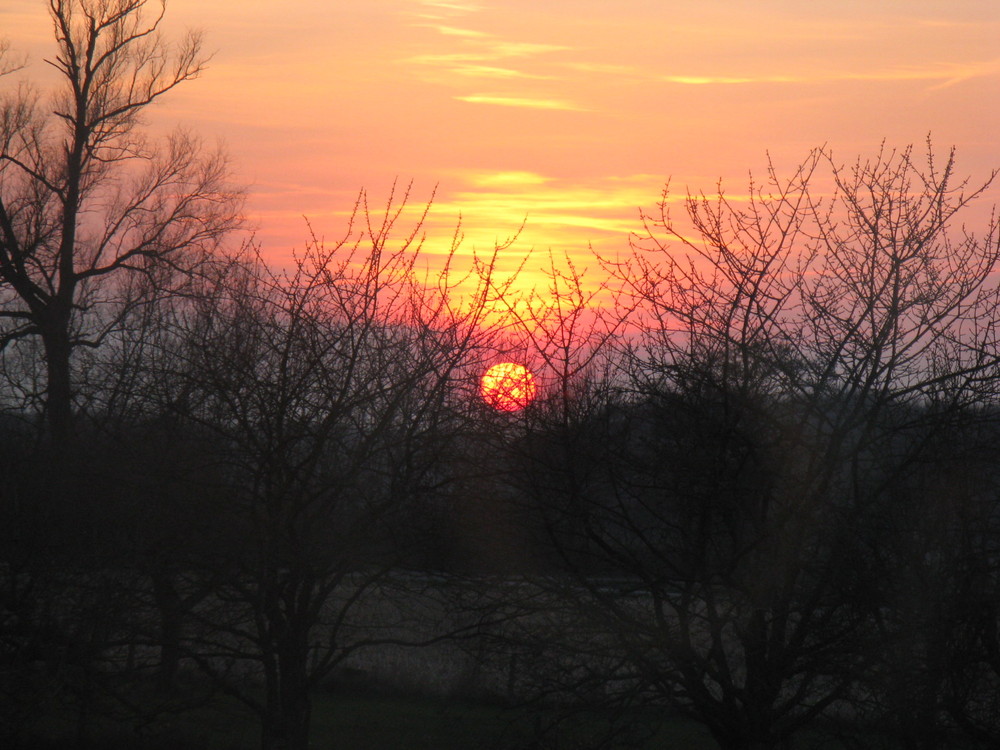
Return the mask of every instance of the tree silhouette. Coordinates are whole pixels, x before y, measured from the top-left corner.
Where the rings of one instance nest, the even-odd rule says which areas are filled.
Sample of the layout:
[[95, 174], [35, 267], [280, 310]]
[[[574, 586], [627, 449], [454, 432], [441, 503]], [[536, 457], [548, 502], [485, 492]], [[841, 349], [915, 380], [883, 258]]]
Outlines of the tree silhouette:
[[[995, 406], [1000, 360], [1000, 291], [994, 281], [1000, 255], [1000, 229], [991, 221], [979, 236], [957, 226], [958, 216], [990, 183], [971, 188], [954, 178], [954, 153], [938, 164], [930, 148], [922, 166], [910, 148], [840, 167], [828, 151], [816, 150], [788, 180], [770, 170], [765, 184], [752, 184], [747, 201], [691, 195], [686, 202], [687, 225], [673, 218], [667, 193], [656, 215], [647, 217], [629, 260], [609, 264], [635, 333], [621, 339], [627, 399], [603, 407], [616, 431], [603, 450], [606, 472], [590, 456], [558, 462], [565, 477], [599, 473], [598, 482], [539, 493], [551, 515], [549, 539], [574, 585], [559, 579], [546, 606], [574, 610], [577, 627], [566, 627], [564, 646], [576, 652], [576, 667], [560, 671], [571, 682], [575, 674], [617, 705], [660, 703], [699, 719], [726, 750], [777, 747], [827, 712], [856, 698], [858, 679], [895, 637], [876, 627], [876, 614], [894, 606], [872, 587], [874, 564], [861, 525], [903, 482], [925, 439]], [[835, 190], [831, 197], [814, 188], [824, 167]], [[543, 468], [540, 481], [557, 476]], [[889, 567], [906, 567], [901, 555]]]
[[[161, 360], [159, 407], [205, 437], [203, 454], [210, 465], [218, 530], [200, 575], [211, 584], [212, 595], [189, 612], [184, 649], [221, 688], [247, 705], [260, 718], [262, 748], [307, 747], [312, 693], [355, 651], [376, 644], [420, 640], [395, 626], [408, 615], [385, 590], [390, 572], [411, 559], [413, 507], [442, 483], [441, 458], [456, 437], [450, 429], [476, 385], [473, 372], [486, 357], [501, 320], [488, 319], [484, 296], [491, 289], [488, 265], [477, 295], [460, 303], [446, 274], [426, 279], [419, 272], [422, 218], [411, 232], [397, 238], [393, 232], [407, 202], [404, 198], [377, 218], [362, 202], [344, 239], [329, 246], [314, 239], [286, 274], [268, 269], [254, 253], [237, 258], [184, 306], [164, 344], [171, 354]], [[375, 605], [385, 614], [376, 624], [365, 621]]]
[[45, 366], [44, 404], [52, 437], [62, 439], [70, 432], [74, 397], [72, 354], [80, 346], [94, 347], [116, 326], [122, 310], [135, 301], [121, 299], [120, 277], [128, 273], [145, 274], [164, 286], [177, 271], [191, 271], [225, 234], [239, 225], [240, 193], [227, 183], [227, 163], [221, 152], [203, 154], [195, 137], [178, 131], [160, 148], [153, 147], [141, 133], [142, 114], [149, 105], [175, 87], [198, 76], [205, 69], [200, 37], [193, 33], [172, 48], [157, 33], [164, 9], [162, 2], [150, 17], [147, 0], [50, 0], [49, 6], [57, 52], [47, 63], [61, 76], [54, 112], [46, 113], [41, 95], [29, 86], [14, 87], [0, 98], [0, 270], [5, 304], [0, 314], [6, 323], [0, 342], [4, 347], [27, 336], [38, 336], [43, 346]]

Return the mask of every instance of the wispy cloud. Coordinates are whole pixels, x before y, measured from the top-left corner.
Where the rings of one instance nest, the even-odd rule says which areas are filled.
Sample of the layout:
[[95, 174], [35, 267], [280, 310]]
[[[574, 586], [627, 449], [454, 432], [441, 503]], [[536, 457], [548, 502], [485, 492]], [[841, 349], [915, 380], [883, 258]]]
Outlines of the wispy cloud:
[[581, 111], [585, 109], [567, 100], [538, 98], [515, 96], [502, 96], [494, 95], [475, 94], [463, 96], [456, 96], [455, 99], [469, 103], [498, 105], [499, 106], [555, 110]]
[[571, 47], [563, 45], [523, 42], [506, 42], [500, 41], [491, 45], [491, 51], [495, 54], [501, 57], [519, 57], [532, 56], [545, 53], [571, 50]]
[[932, 67], [900, 67], [866, 71], [839, 71], [806, 73], [793, 75], [781, 74], [772, 74], [737, 76], [705, 75], [670, 75], [659, 77], [663, 82], [685, 85], [720, 85], [778, 83], [825, 83], [843, 81], [883, 81], [888, 82], [911, 81], [938, 81], [940, 87], [972, 78], [1000, 74], [1000, 58], [993, 60], [964, 64], [939, 65]]
[[490, 36], [488, 33], [471, 29], [460, 28], [438, 24], [427, 24], [428, 27], [434, 29], [440, 33], [447, 36], [454, 36], [468, 38], [482, 38]]
[[558, 45], [553, 45], [482, 40], [478, 40], [474, 48], [457, 52], [435, 53], [422, 54], [406, 58], [405, 62], [426, 65], [436, 65], [460, 62], [485, 62], [496, 61], [513, 58], [526, 58], [543, 53], [566, 50], [571, 48]]
[[664, 76], [661, 80], [670, 83], [689, 85], [732, 84], [759, 83], [778, 83], [797, 82], [809, 80], [803, 77], [781, 76], [746, 76], [742, 77], [714, 76], [674, 75], [676, 76]]
[[529, 171], [503, 171], [499, 172], [473, 173], [466, 178], [473, 184], [482, 187], [518, 186], [537, 185], [551, 182], [553, 178]]
[[916, 80], [937, 81], [937, 88], [970, 79], [1000, 74], [1000, 57], [991, 60], [960, 64], [943, 64], [930, 68], [911, 67], [907, 68], [898, 68], [868, 73], [848, 74], [837, 78], [844, 80], [873, 80], [896, 81]]
[[475, 65], [470, 64], [454, 67], [449, 69], [453, 74], [469, 77], [474, 77], [508, 79], [516, 78], [521, 79], [544, 80], [553, 78], [545, 75], [533, 74], [513, 69], [493, 66]]
[[408, 58], [404, 61], [412, 64], [433, 66], [438, 65], [451, 65], [461, 63], [488, 62], [497, 59], [496, 56], [487, 54], [480, 52], [453, 52], [451, 53], [434, 53], [418, 55]]
[[586, 73], [596, 73], [620, 76], [625, 75], [633, 76], [640, 75], [644, 76], [648, 74], [641, 69], [634, 66], [626, 65], [603, 63], [580, 61], [575, 62], [566, 62], [560, 63], [561, 67]]
[[461, 0], [421, 0], [421, 3], [426, 6], [446, 10], [462, 12], [475, 12], [483, 9], [482, 5], [472, 2], [461, 2]]
[[[449, 43], [439, 38], [430, 51], [408, 57], [400, 62], [423, 69], [418, 75], [428, 80], [466, 89], [463, 93], [453, 98], [467, 103], [549, 110], [580, 110], [584, 108], [554, 92], [540, 91], [538, 86], [532, 86], [531, 90], [494, 93], [468, 92], [469, 79], [489, 79], [513, 82], [539, 82], [560, 78], [544, 69], [539, 73], [537, 58], [553, 53], [572, 50], [565, 45], [498, 38], [492, 34], [470, 28], [466, 18], [459, 26], [442, 23], [420, 23], [415, 25], [432, 29], [455, 40]], [[476, 6], [464, 6], [470, 13]], [[453, 3], [444, 3], [448, 8]]]
[[[517, 290], [546, 289], [550, 280], [545, 271], [549, 266], [548, 251], [552, 250], [558, 260], [564, 252], [579, 264], [575, 271], [583, 274], [593, 259], [586, 251], [589, 244], [610, 257], [627, 245], [627, 236], [640, 225], [638, 206], [654, 198], [662, 182], [662, 177], [650, 175], [596, 178], [592, 181], [569, 180], [531, 171], [504, 170], [490, 171], [463, 170], [452, 174], [464, 185], [456, 190], [443, 192], [435, 206], [442, 216], [463, 216], [462, 231], [465, 239], [460, 254], [487, 253], [498, 242], [513, 234], [519, 235], [517, 242], [497, 258], [496, 270], [501, 280], [508, 274], [517, 274], [514, 286]], [[585, 274], [584, 286], [599, 292], [603, 275]]]
[[462, 172], [457, 176], [472, 189], [457, 190], [437, 206], [445, 211], [476, 217], [478, 222], [485, 220], [485, 225], [496, 227], [517, 227], [527, 216], [526, 239], [537, 239], [534, 235], [538, 232], [546, 238], [548, 244], [555, 244], [553, 231], [561, 227], [582, 228], [596, 233], [627, 234], [637, 228], [638, 207], [653, 200], [662, 186], [663, 176], [647, 174], [600, 178], [588, 183], [560, 179], [535, 172], [506, 170]]

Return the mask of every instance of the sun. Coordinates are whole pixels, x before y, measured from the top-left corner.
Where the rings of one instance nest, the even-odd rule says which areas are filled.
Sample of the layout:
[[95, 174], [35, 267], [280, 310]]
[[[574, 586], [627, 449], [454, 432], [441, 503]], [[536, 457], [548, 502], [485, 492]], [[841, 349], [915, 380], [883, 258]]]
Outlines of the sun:
[[525, 408], [534, 398], [537, 390], [534, 375], [523, 365], [509, 362], [492, 365], [481, 377], [480, 388], [482, 397], [489, 406], [500, 411], [511, 412]]

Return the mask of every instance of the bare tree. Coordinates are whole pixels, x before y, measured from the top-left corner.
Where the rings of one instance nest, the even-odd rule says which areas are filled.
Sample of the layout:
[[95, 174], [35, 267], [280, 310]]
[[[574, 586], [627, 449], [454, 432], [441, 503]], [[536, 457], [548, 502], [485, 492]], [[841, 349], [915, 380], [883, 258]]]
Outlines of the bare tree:
[[11, 46], [8, 40], [0, 38], [0, 78], [22, 68], [24, 63], [20, 60], [14, 60], [11, 55]]
[[422, 638], [393, 626], [413, 615], [404, 599], [383, 595], [391, 570], [409, 561], [413, 505], [446, 482], [441, 458], [458, 435], [449, 430], [466, 408], [469, 371], [486, 358], [501, 321], [487, 317], [488, 274], [472, 299], [458, 300], [448, 270], [427, 274], [421, 271], [422, 218], [408, 234], [394, 237], [407, 200], [391, 201], [380, 218], [361, 202], [345, 239], [330, 246], [314, 239], [286, 274], [270, 270], [254, 255], [238, 258], [184, 307], [157, 378], [160, 408], [203, 436], [206, 490], [213, 493], [218, 526], [203, 575], [212, 582], [212, 595], [192, 611], [183, 641], [186, 653], [219, 685], [259, 715], [263, 748], [307, 747], [312, 693], [351, 654], [374, 643], [415, 641]]
[[41, 339], [45, 362], [45, 406], [51, 435], [62, 438], [70, 431], [74, 395], [72, 353], [79, 346], [96, 346], [115, 325], [123, 305], [114, 287], [126, 273], [158, 274], [161, 283], [177, 270], [191, 269], [225, 234], [239, 225], [240, 193], [228, 183], [226, 161], [221, 152], [203, 154], [195, 137], [179, 131], [162, 148], [153, 147], [142, 134], [142, 116], [147, 107], [177, 86], [198, 76], [205, 69], [200, 37], [192, 32], [175, 47], [165, 42], [158, 33], [165, 6], [142, 0], [49, 0], [57, 53], [47, 63], [58, 72], [63, 86], [56, 92], [51, 113], [43, 96], [24, 83], [4, 93], [0, 103], [0, 275], [4, 288], [2, 346], [32, 335]]
[[[889, 646], [873, 627], [874, 609], [889, 605], [866, 587], [874, 566], [857, 525], [907, 474], [924, 439], [995, 403], [1000, 375], [1000, 291], [994, 281], [1000, 255], [1000, 231], [994, 220], [977, 236], [956, 225], [958, 214], [987, 188], [956, 184], [953, 153], [939, 164], [930, 149], [922, 166], [909, 148], [843, 167], [826, 150], [815, 151], [788, 180], [770, 170], [766, 184], [752, 184], [747, 200], [688, 196], [686, 225], [674, 220], [668, 193], [636, 241], [631, 259], [610, 265], [638, 333], [624, 349], [633, 396], [617, 408], [624, 433], [607, 442], [614, 466], [599, 491], [578, 494], [553, 540], [576, 584], [564, 591], [580, 612], [579, 674], [605, 680], [604, 691], [622, 701], [660, 702], [701, 720], [725, 749], [777, 747], [835, 706], [846, 705], [874, 653]], [[825, 169], [835, 190], [826, 197], [813, 187]]]
[[886, 477], [892, 479], [856, 517], [853, 576], [861, 581], [857, 604], [866, 611], [871, 633], [868, 667], [860, 676], [861, 689], [851, 702], [859, 721], [875, 727], [900, 747], [916, 750], [954, 747], [961, 731], [969, 747], [989, 747], [996, 743], [996, 713], [984, 707], [995, 704], [1000, 684], [992, 663], [1000, 581], [997, 568], [999, 533], [996, 435], [1000, 422], [995, 408], [956, 409], [949, 398], [929, 398], [916, 413], [910, 408], [891, 416], [896, 427], [904, 423], [907, 429], [898, 432], [894, 458], [906, 460]]

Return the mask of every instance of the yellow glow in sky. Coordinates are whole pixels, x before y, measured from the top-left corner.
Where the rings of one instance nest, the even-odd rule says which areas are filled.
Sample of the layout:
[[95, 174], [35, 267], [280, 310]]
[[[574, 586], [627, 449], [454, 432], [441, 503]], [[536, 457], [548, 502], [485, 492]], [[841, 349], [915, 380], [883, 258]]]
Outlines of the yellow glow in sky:
[[[295, 0], [170, 0], [167, 10], [167, 35], [192, 27], [202, 28], [215, 55], [203, 78], [178, 90], [150, 113], [150, 123], [167, 130], [178, 124], [228, 146], [239, 178], [250, 184], [249, 214], [267, 256], [279, 262], [307, 240], [306, 216], [318, 234], [336, 237], [360, 187], [378, 204], [396, 179], [414, 184], [412, 200], [425, 201], [437, 190], [427, 248], [447, 247], [460, 214], [466, 252], [484, 252], [525, 225], [514, 250], [538, 253], [526, 266], [525, 284], [535, 283], [551, 248], [597, 273], [588, 246], [608, 257], [627, 248], [629, 230], [639, 229], [638, 210], [655, 204], [668, 178], [676, 190], [713, 190], [720, 179], [734, 193], [745, 191], [748, 171], [762, 172], [769, 153], [779, 168], [791, 169], [813, 147], [826, 144], [843, 161], [875, 151], [883, 140], [894, 146], [923, 142], [929, 133], [940, 148], [956, 145], [961, 172], [983, 177], [1000, 159], [1000, 3], [971, 0], [808, 4], [795, 0], [671, 2], [582, 0], [481, 0], [341, 0], [335, 3]], [[27, 76], [48, 81], [43, 59], [53, 49], [43, 1], [7, 0], [0, 7], [0, 34], [32, 59]]]

